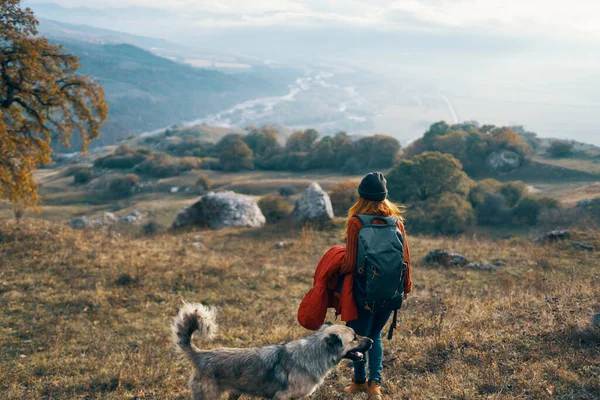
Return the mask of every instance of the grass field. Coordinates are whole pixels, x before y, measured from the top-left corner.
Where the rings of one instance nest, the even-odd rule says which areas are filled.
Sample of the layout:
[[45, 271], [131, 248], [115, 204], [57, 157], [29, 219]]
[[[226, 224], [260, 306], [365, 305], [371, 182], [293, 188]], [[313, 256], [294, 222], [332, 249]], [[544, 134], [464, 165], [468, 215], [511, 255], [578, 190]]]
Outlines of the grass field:
[[[327, 247], [341, 243], [342, 219], [322, 230], [285, 223], [260, 229], [179, 232], [150, 237], [113, 231], [74, 231], [61, 223], [27, 219], [18, 225], [12, 221], [0, 220], [0, 399], [187, 399], [190, 395], [186, 385], [191, 365], [177, 357], [170, 340], [169, 323], [183, 299], [219, 306], [220, 334], [214, 343], [197, 343], [199, 347], [232, 346], [248, 347], [282, 342], [309, 334], [295, 322], [297, 305], [310, 288], [315, 265]], [[599, 311], [600, 254], [573, 249], [566, 243], [543, 247], [522, 239], [492, 241], [474, 237], [444, 238], [410, 237], [415, 264], [414, 289], [400, 315], [400, 327], [392, 342], [385, 342], [384, 373], [386, 399], [597, 399], [600, 392], [600, 331], [589, 327], [592, 314]], [[418, 260], [435, 247], [461, 252], [474, 261], [503, 260], [508, 264], [496, 272], [428, 266]], [[341, 390], [351, 377], [351, 370], [345, 362], [335, 369], [311, 400], [350, 399]], [[573, 239], [600, 246], [600, 236], [593, 232], [581, 232]], [[272, 245], [284, 239], [295, 242], [292, 248], [276, 249]], [[191, 244], [200, 241], [202, 250]]]

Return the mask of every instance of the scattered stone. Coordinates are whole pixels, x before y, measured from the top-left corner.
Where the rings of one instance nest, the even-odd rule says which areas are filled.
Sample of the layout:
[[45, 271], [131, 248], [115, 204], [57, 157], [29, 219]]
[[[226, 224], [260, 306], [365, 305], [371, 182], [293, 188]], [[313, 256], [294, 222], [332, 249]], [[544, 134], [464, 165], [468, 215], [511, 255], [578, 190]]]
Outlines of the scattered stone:
[[303, 221], [327, 221], [333, 219], [334, 215], [331, 201], [328, 195], [317, 182], [313, 182], [306, 190], [302, 196], [297, 199], [292, 215], [297, 219]]
[[173, 229], [189, 225], [205, 226], [214, 229], [218, 229], [228, 227], [262, 227], [266, 222], [265, 218], [257, 204], [251, 197], [235, 193], [231, 191], [225, 191], [221, 192], [211, 192], [203, 196], [193, 204], [185, 208], [178, 213], [172, 225]]
[[517, 169], [521, 166], [523, 159], [520, 155], [514, 152], [506, 150], [493, 152], [489, 157], [486, 162], [489, 167], [496, 171], [501, 172], [509, 172], [513, 171]]
[[122, 216], [121, 215], [120, 221], [124, 223], [134, 224], [135, 223], [141, 222], [142, 219], [143, 221], [144, 215], [145, 214], [143, 214], [137, 210], [135, 210], [130, 213]]
[[198, 249], [203, 249], [204, 247], [204, 245], [200, 242], [196, 242], [192, 243], [193, 246]]
[[171, 193], [177, 193], [179, 191], [179, 187], [171, 187], [170, 192]]
[[497, 266], [493, 265], [494, 264], [478, 263], [470, 263], [466, 265], [468, 266], [466, 267], [470, 268], [482, 270], [496, 270], [498, 269]]
[[592, 319], [592, 325], [597, 328], [600, 328], [600, 313], [598, 313], [594, 315]]
[[277, 249], [282, 249], [291, 247], [295, 244], [292, 242], [281, 241], [277, 243], [273, 246], [273, 247]]
[[107, 212], [104, 213], [104, 214], [90, 223], [89, 226], [94, 227], [99, 227], [116, 223], [118, 220], [113, 213]]
[[577, 207], [582, 208], [584, 208], [592, 204], [592, 200], [588, 198], [585, 198], [583, 199], [577, 203]]
[[495, 260], [492, 264], [493, 266], [498, 267], [506, 266], [507, 265], [506, 262], [505, 262], [501, 260]]
[[82, 217], [78, 217], [72, 218], [69, 222], [70, 227], [74, 229], [84, 229], [89, 227], [90, 225], [89, 221], [88, 221], [87, 217], [83, 216]]
[[568, 239], [572, 236], [571, 235], [570, 231], [564, 230], [555, 230], [546, 233], [538, 238], [535, 242], [537, 243], [541, 243], [556, 242], [563, 241]]
[[427, 263], [435, 263], [446, 266], [467, 266], [468, 262], [467, 258], [462, 255], [444, 250], [437, 249], [431, 251], [425, 256], [424, 261]]
[[590, 245], [584, 243], [578, 242], [572, 242], [571, 245], [573, 248], [578, 249], [594, 252], [594, 247]]

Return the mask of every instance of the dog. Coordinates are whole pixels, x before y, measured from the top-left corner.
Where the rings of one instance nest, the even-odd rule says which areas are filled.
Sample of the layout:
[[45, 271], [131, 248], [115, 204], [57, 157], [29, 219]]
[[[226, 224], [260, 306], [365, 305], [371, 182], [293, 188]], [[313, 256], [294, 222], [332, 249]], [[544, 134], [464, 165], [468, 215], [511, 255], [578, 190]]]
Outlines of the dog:
[[199, 350], [191, 341], [194, 332], [202, 340], [212, 340], [217, 333], [216, 310], [198, 303], [184, 303], [172, 324], [173, 339], [176, 345], [194, 365], [194, 371], [189, 381], [194, 400], [219, 400], [223, 394], [228, 394], [228, 400], [236, 400], [243, 395], [276, 400], [300, 399], [313, 393], [323, 382], [328, 372], [344, 358], [356, 361], [364, 359], [364, 355], [372, 346], [372, 340], [366, 337], [358, 336], [350, 327], [326, 323], [313, 335], [283, 344], [252, 348], [217, 348], [210, 350]]

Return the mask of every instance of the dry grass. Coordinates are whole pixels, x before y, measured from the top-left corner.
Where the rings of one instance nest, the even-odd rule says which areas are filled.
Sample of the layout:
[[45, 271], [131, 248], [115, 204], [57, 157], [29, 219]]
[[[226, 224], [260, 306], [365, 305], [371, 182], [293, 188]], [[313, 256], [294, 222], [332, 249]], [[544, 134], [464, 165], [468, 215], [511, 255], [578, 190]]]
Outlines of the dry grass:
[[[311, 288], [313, 270], [320, 256], [330, 245], [339, 244], [343, 220], [324, 230], [278, 225], [258, 230], [191, 231], [148, 238], [135, 235], [72, 230], [61, 224], [26, 219], [20, 226], [0, 220], [0, 389], [0, 398], [19, 399], [188, 399], [186, 384], [191, 365], [177, 358], [170, 341], [168, 326], [182, 300], [197, 301], [219, 306], [222, 330], [215, 343], [199, 343], [200, 347], [265, 345], [293, 339], [308, 334], [296, 323], [296, 309], [305, 292]], [[412, 237], [413, 258], [419, 260], [433, 247], [459, 251], [476, 261], [504, 260], [508, 265], [496, 272], [429, 267], [417, 262], [414, 275], [415, 290], [400, 315], [400, 329], [392, 342], [385, 342], [384, 375], [388, 378], [384, 388], [390, 399], [529, 399], [538, 398], [597, 399], [600, 392], [600, 333], [589, 328], [592, 312], [599, 310], [600, 254], [572, 250], [566, 243], [544, 248], [520, 239], [493, 241], [474, 238], [439, 239]], [[311, 399], [347, 399], [341, 390], [352, 375], [346, 363], [339, 366]], [[600, 247], [600, 236], [588, 232], [576, 238]], [[271, 248], [280, 240], [293, 241], [296, 245], [284, 250]], [[205, 247], [201, 251], [193, 246], [198, 234]]]

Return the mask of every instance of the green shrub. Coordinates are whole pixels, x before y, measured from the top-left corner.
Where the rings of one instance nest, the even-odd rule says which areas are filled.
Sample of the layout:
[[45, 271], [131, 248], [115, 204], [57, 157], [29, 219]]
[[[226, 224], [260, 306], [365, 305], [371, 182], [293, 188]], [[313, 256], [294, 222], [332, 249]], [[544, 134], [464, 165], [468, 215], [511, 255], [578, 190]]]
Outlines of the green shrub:
[[511, 210], [506, 205], [506, 198], [501, 194], [488, 192], [484, 196], [484, 200], [475, 207], [475, 214], [477, 223], [481, 225], [501, 225], [509, 223], [511, 220]]
[[86, 184], [91, 181], [93, 176], [91, 168], [83, 168], [79, 170], [73, 175], [73, 183], [76, 185], [81, 185]]
[[150, 221], [143, 225], [142, 230], [144, 234], [149, 236], [157, 234], [165, 230], [165, 227], [156, 221]]
[[166, 147], [166, 152], [171, 155], [178, 157], [202, 157], [205, 153], [204, 143], [200, 140], [195, 138], [185, 138], [185, 139], [169, 143]]
[[566, 157], [572, 154], [574, 148], [574, 144], [572, 141], [562, 140], [553, 140], [550, 145], [546, 152], [550, 156], [556, 158], [561, 158]]
[[178, 176], [183, 172], [200, 168], [202, 164], [200, 159], [193, 157], [176, 158], [164, 153], [155, 153], [149, 158], [135, 167], [134, 170], [136, 173], [158, 178], [162, 178]]
[[476, 208], [485, 201], [485, 196], [489, 193], [499, 193], [500, 190], [503, 184], [495, 179], [485, 179], [478, 182], [473, 186], [471, 188], [469, 194], [469, 200], [474, 208]]
[[86, 164], [73, 164], [68, 167], [62, 172], [62, 176], [65, 177], [69, 177], [73, 176], [78, 172], [82, 170], [89, 170], [91, 169], [90, 165]]
[[143, 147], [131, 148], [126, 145], [122, 145], [113, 153], [99, 158], [94, 161], [94, 166], [99, 168], [120, 169], [129, 169], [133, 168], [138, 164], [148, 159], [154, 153], [150, 149]]
[[117, 177], [110, 181], [108, 185], [108, 191], [112, 194], [117, 198], [122, 198], [130, 196], [133, 194], [133, 191], [139, 181], [139, 177], [134, 174], [130, 174], [118, 177]]
[[560, 207], [560, 203], [558, 200], [548, 197], [543, 196], [533, 197], [528, 196], [523, 198], [513, 209], [512, 213], [515, 223], [519, 224], [536, 225], [538, 222], [539, 217], [542, 211], [549, 209], [556, 209]]
[[279, 189], [279, 192], [280, 196], [284, 197], [288, 197], [293, 195], [298, 191], [292, 186], [284, 186]]
[[357, 188], [360, 182], [355, 180], [343, 180], [336, 185], [330, 190], [329, 194], [335, 215], [342, 216], [347, 215], [349, 208], [357, 201], [359, 196]]
[[285, 218], [290, 214], [292, 210], [292, 206], [280, 196], [276, 195], [269, 195], [264, 197], [259, 200], [258, 205], [266, 219], [270, 223], [275, 223]]
[[201, 163], [202, 169], [209, 170], [221, 170], [221, 167], [219, 158], [209, 157], [204, 157], [202, 158], [201, 159]]
[[470, 190], [472, 182], [462, 170], [462, 164], [457, 159], [450, 155], [437, 152], [427, 152], [403, 161], [391, 170], [387, 177], [389, 194], [391, 199], [404, 203], [417, 202], [439, 197], [444, 192], [459, 194], [466, 197]]
[[499, 189], [499, 193], [504, 196], [506, 202], [506, 206], [510, 208], [514, 207], [527, 193], [527, 186], [523, 182], [517, 181], [515, 182], [508, 182], [503, 184]]
[[203, 194], [209, 190], [211, 188], [212, 184], [209, 179], [206, 175], [200, 175], [197, 180], [195, 184], [195, 186], [199, 194]]
[[431, 198], [426, 201], [414, 203], [408, 210], [406, 216], [408, 224], [414, 232], [421, 233], [451, 235], [462, 233], [473, 226], [475, 219], [474, 211], [471, 204], [464, 196], [454, 193], [442, 193], [440, 197]]
[[233, 139], [232, 141], [226, 144], [220, 154], [219, 160], [221, 168], [225, 171], [229, 171], [233, 172], [248, 169], [254, 169], [254, 157], [252, 151], [245, 142], [240, 139]]

